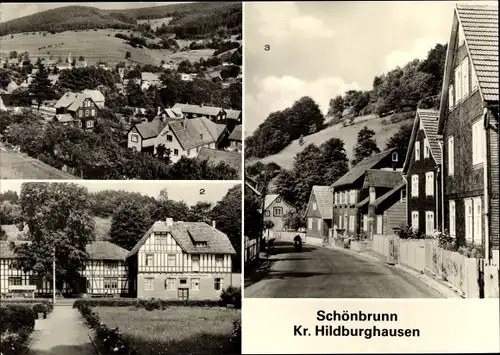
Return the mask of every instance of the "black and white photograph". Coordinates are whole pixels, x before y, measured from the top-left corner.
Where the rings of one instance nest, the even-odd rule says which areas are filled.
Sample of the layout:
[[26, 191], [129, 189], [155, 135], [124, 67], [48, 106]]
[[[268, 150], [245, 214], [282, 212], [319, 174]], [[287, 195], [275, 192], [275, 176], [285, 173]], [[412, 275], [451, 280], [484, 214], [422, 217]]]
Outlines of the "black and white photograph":
[[156, 3], [96, 2], [84, 3], [1, 3], [0, 21], [0, 179], [195, 180], [241, 180], [242, 160], [242, 2], [169, 2]]
[[111, 184], [97, 181], [68, 182], [3, 180], [0, 189], [0, 246], [1, 338], [0, 353], [7, 355], [87, 355], [110, 354], [128, 355], [195, 354], [241, 354], [241, 237], [242, 196], [241, 185], [230, 182], [209, 183], [203, 182], [138, 182], [115, 181]]
[[498, 100], [499, 96], [498, 55], [498, 4], [494, 2], [370, 2], [327, 2], [245, 3], [245, 119], [244, 298], [468, 298], [499, 298], [499, 229]]

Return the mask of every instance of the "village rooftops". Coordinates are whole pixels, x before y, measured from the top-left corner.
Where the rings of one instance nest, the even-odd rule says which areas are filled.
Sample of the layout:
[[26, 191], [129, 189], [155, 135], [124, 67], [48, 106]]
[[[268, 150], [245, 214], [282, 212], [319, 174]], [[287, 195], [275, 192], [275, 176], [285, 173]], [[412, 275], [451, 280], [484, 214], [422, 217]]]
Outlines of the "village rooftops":
[[85, 90], [77, 93], [73, 92], [68, 92], [62, 96], [56, 104], [54, 108], [65, 108], [71, 111], [76, 111], [80, 107], [81, 107], [86, 98], [90, 98], [94, 103], [105, 100], [103, 94], [96, 90]]
[[227, 109], [229, 110], [225, 110], [228, 119], [233, 119], [237, 120], [240, 117], [241, 111], [237, 110], [233, 110]]
[[163, 121], [160, 119], [155, 120], [148, 122], [139, 123], [134, 126], [137, 130], [140, 135], [144, 140], [157, 137], [160, 133], [165, 127], [168, 123], [168, 120]]
[[[280, 198], [280, 195], [276, 194], [269, 194], [265, 196], [264, 203], [264, 209], [266, 209], [278, 198]], [[295, 206], [289, 202], [283, 199], [281, 200], [290, 206], [295, 208]]]
[[[330, 186], [322, 186], [316, 185], [312, 187], [312, 192], [310, 198], [314, 195], [317, 206], [321, 216], [324, 219], [332, 219], [333, 213], [333, 193]], [[309, 203], [308, 208], [309, 210]]]
[[56, 114], [55, 117], [56, 121], [61, 123], [72, 122], [75, 120], [70, 114]]
[[197, 158], [200, 160], [206, 160], [215, 165], [221, 162], [225, 162], [232, 168], [236, 170], [239, 176], [241, 176], [242, 164], [242, 157], [241, 153], [237, 152], [229, 152], [221, 150], [213, 149], [202, 147], [199, 152]]
[[359, 179], [363, 177], [367, 169], [371, 169], [377, 165], [381, 161], [394, 151], [394, 148], [389, 150], [385, 151], [364, 159], [352, 168], [332, 185], [335, 189], [354, 184]]
[[142, 72], [141, 75], [141, 80], [144, 81], [158, 81], [159, 79], [159, 75], [155, 73], [149, 72]]
[[[165, 221], [156, 221], [153, 225], [144, 235], [140, 240], [128, 254], [127, 259], [137, 253], [141, 247], [153, 233], [170, 233], [173, 238], [185, 253], [196, 254], [237, 254], [227, 235], [213, 227], [203, 222], [183, 222], [181, 221], [169, 223]], [[196, 246], [196, 242], [203, 242], [207, 245], [202, 247]]]
[[366, 172], [363, 188], [374, 187], [388, 188], [392, 188], [400, 182], [402, 178], [401, 172], [397, 171], [392, 171], [372, 169], [368, 169]]
[[233, 130], [230, 135], [229, 138], [229, 140], [241, 142], [242, 140], [242, 125], [237, 125]]
[[[88, 259], [93, 260], [125, 260], [125, 258], [128, 253], [126, 249], [119, 247], [119, 246], [108, 241], [96, 241], [91, 243], [86, 246], [86, 251], [88, 255]], [[14, 251], [10, 246], [12, 241], [0, 241], [0, 257], [5, 259], [10, 258], [16, 258]], [[17, 245], [27, 243], [31, 243], [28, 241], [13, 241]]]
[[171, 108], [176, 109], [174, 108], [179, 108], [181, 109], [183, 113], [187, 113], [203, 115], [212, 116], [217, 116], [223, 109], [219, 107], [207, 106], [203, 105], [199, 105], [185, 104], [177, 103]]
[[223, 131], [226, 129], [224, 125], [216, 124], [205, 117], [200, 117], [193, 119], [188, 119], [174, 120], [169, 123], [170, 128], [183, 148], [186, 150], [208, 144], [217, 142]]

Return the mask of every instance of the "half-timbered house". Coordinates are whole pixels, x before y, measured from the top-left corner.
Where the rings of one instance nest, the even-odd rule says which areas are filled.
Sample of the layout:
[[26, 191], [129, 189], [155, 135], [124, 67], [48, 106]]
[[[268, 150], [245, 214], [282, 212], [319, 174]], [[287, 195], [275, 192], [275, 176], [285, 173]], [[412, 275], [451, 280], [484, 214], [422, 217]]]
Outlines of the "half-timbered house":
[[218, 299], [223, 289], [231, 286], [240, 287], [239, 281], [233, 280], [232, 263], [232, 257], [236, 252], [226, 234], [203, 222], [174, 222], [170, 217], [166, 221], [156, 221], [130, 252], [127, 257], [132, 283], [132, 294], [139, 298], [191, 299]]
[[398, 151], [395, 149], [390, 149], [362, 160], [332, 185], [333, 191], [333, 211], [332, 215], [333, 219], [333, 238], [340, 234], [347, 236], [354, 236], [358, 234], [362, 231], [362, 224], [358, 204], [361, 202], [368, 203], [369, 189], [363, 189], [367, 169], [374, 169], [391, 171], [400, 170], [403, 164]]
[[452, 27], [447, 51], [439, 111], [438, 134], [442, 135], [443, 143], [443, 158], [442, 162], [444, 207], [445, 215], [442, 221], [443, 229], [448, 230], [450, 235], [458, 239], [458, 244], [472, 243], [485, 246], [485, 260], [499, 264], [499, 193], [498, 124], [499, 79], [498, 70], [498, 7], [483, 5], [459, 5], [454, 8]]
[[305, 213], [305, 217], [307, 221], [307, 238], [314, 238], [321, 242], [327, 237], [332, 226], [333, 198], [333, 194], [330, 186], [313, 186]]
[[426, 110], [418, 109], [416, 115], [406, 157], [403, 169], [403, 175], [407, 183], [406, 190], [408, 194], [407, 200], [406, 217], [407, 224], [412, 226], [415, 231], [417, 230], [427, 235], [431, 235], [436, 231], [441, 229], [441, 218], [442, 212], [441, 205], [441, 162], [442, 158], [441, 149], [437, 134], [438, 120], [438, 116], [439, 112], [435, 110]]
[[59, 99], [55, 105], [56, 113], [54, 117], [54, 121], [66, 125], [70, 124], [85, 129], [93, 129], [96, 123], [99, 111], [99, 107], [92, 97], [91, 93], [87, 92], [76, 93], [74, 92], [67, 92]]

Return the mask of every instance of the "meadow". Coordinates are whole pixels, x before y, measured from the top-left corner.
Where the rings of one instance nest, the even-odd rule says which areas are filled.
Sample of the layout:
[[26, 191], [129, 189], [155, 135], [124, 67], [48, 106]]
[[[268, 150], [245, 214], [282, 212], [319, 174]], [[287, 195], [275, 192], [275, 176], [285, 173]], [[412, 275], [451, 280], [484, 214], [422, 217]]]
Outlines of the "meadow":
[[117, 327], [127, 343], [130, 342], [140, 355], [187, 354], [232, 354], [241, 353], [235, 351], [230, 342], [234, 321], [241, 318], [240, 310], [228, 308], [180, 307], [170, 307], [164, 310], [148, 311], [144, 309], [137, 309], [126, 307], [97, 307], [93, 308], [103, 323], [110, 327]]

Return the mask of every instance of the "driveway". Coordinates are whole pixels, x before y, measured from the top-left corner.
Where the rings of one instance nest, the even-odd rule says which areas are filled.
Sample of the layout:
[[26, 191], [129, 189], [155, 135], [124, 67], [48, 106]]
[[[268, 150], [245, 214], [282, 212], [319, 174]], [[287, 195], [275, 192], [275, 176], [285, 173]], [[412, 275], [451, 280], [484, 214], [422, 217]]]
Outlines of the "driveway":
[[[329, 249], [318, 246], [312, 246], [305, 244], [301, 252], [296, 252], [293, 247], [293, 243], [281, 241], [276, 243], [277, 254], [270, 257], [269, 263], [265, 275], [259, 274], [256, 282], [244, 289], [244, 298], [443, 298], [445, 297], [414, 276], [375, 259], [367, 259], [361, 256], [341, 250]], [[249, 275], [250, 280], [253, 275]]]

